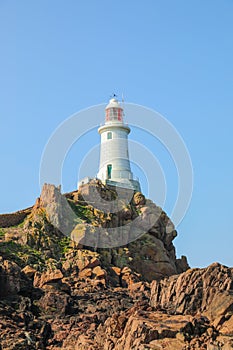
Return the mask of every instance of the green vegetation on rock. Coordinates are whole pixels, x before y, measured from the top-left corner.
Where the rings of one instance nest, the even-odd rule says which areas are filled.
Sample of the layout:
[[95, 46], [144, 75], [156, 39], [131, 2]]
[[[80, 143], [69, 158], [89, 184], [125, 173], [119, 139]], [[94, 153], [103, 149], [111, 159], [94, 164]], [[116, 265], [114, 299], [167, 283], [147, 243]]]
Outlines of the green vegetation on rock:
[[58, 241], [58, 245], [59, 245], [61, 250], [61, 254], [62, 256], [64, 255], [72, 249], [71, 243], [72, 243], [71, 239], [69, 237], [65, 236], [65, 237]]
[[89, 223], [93, 222], [94, 217], [93, 212], [91, 209], [91, 206], [83, 205], [73, 202], [75, 201], [69, 200], [68, 201], [68, 202], [75, 214], [76, 214], [77, 218], [77, 223], [81, 223], [83, 221], [87, 221], [85, 222]]
[[1, 228], [0, 231], [0, 237], [4, 237], [5, 233]]
[[26, 245], [22, 245], [11, 240], [10, 241], [0, 242], [0, 254], [4, 259], [11, 260], [18, 264], [22, 268], [27, 265], [30, 265], [39, 270], [43, 270], [45, 267], [46, 263], [45, 258], [41, 252]]

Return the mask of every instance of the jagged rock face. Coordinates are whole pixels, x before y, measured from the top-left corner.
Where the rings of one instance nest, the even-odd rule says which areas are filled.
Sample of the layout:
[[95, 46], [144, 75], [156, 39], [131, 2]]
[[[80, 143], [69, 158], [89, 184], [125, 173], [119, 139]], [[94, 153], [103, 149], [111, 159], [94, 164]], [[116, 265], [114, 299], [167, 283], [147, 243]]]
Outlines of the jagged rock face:
[[[65, 221], [69, 218], [65, 226], [70, 228], [70, 237], [78, 249], [96, 249], [103, 257], [103, 264], [108, 259], [107, 264], [111, 263], [121, 268], [127, 266], [137, 273], [141, 274], [143, 279], [149, 281], [185, 271], [189, 267], [186, 259], [176, 259], [175, 248], [172, 242], [177, 233], [171, 221], [163, 211], [151, 201], [146, 199], [142, 193], [136, 192], [128, 203], [129, 198], [125, 192], [123, 198], [117, 199], [117, 193], [97, 181], [88, 185], [81, 191], [67, 194], [66, 198], [60, 194], [59, 189], [51, 185], [45, 185], [40, 199], [37, 203], [33, 210], [34, 215], [29, 226], [40, 226], [39, 232], [41, 232], [41, 226], [46, 229], [51, 223], [55, 226], [55, 236], [59, 228], [63, 231]], [[96, 205], [98, 207], [100, 198], [104, 200], [100, 204], [107, 208], [106, 212], [95, 207], [94, 198], [98, 199]], [[38, 242], [35, 232], [37, 228], [34, 228], [34, 233], [27, 235]], [[37, 217], [40, 210], [44, 211], [45, 217]], [[113, 207], [120, 210], [113, 212], [108, 211]], [[92, 206], [86, 202], [90, 197], [92, 201]], [[105, 246], [112, 248], [109, 254], [109, 249], [104, 250]], [[52, 237], [49, 233], [50, 243], [52, 242]], [[127, 248], [127, 252], [118, 246]], [[53, 251], [49, 257], [54, 257]], [[27, 243], [32, 246], [28, 238]], [[47, 250], [49, 250], [48, 241], [47, 243]], [[37, 244], [41, 246], [41, 241]], [[46, 246], [44, 242], [44, 250]]]
[[14, 262], [13, 261], [3, 260], [1, 256], [0, 259], [0, 297], [5, 297], [9, 295], [14, 295], [23, 290], [30, 290], [31, 284], [29, 280], [26, 277], [21, 271], [20, 267]]
[[159, 281], [152, 281], [151, 298], [151, 305], [156, 308], [169, 310], [170, 313], [187, 314], [195, 315], [198, 311], [205, 315], [213, 321], [228, 312], [233, 312], [233, 269], [228, 268], [219, 264], [215, 263], [204, 269], [191, 269], [182, 274], [169, 277]]
[[[151, 289], [150, 307], [147, 300], [136, 303], [133, 307], [125, 311], [113, 315], [106, 320], [103, 325], [98, 326], [95, 336], [80, 335], [76, 344], [76, 349], [106, 349], [119, 350], [123, 349], [127, 350], [136, 349], [161, 349], [172, 350], [205, 349], [210, 350], [223, 349], [227, 350], [233, 348], [233, 295], [232, 284], [233, 280], [232, 269], [227, 268], [219, 264], [214, 264], [204, 269], [192, 269], [178, 276], [174, 276], [158, 281], [152, 282]], [[186, 308], [183, 307], [184, 302], [187, 298]], [[180, 305], [182, 305], [182, 309], [178, 310]]]
[[134, 258], [132, 260], [130, 264], [131, 268], [139, 273], [144, 276], [147, 281], [151, 281], [155, 279], [160, 279], [161, 277], [173, 275], [177, 273], [175, 262], [175, 258], [165, 247], [162, 241], [149, 234], [145, 234], [141, 240], [138, 240], [129, 244], [129, 250]]
[[151, 285], [151, 295], [150, 304], [157, 310], [164, 310], [170, 314], [195, 315], [202, 315], [207, 318], [217, 332], [219, 343], [224, 344], [223, 348], [216, 345], [210, 344], [208, 349], [233, 349], [233, 268], [229, 268], [218, 263], [214, 263], [207, 268], [199, 269], [191, 269], [179, 275], [169, 277], [159, 281], [153, 281]]
[[[215, 263], [204, 269], [189, 269], [187, 259], [183, 256], [177, 260], [173, 241], [177, 233], [170, 219], [159, 207], [139, 193], [135, 193], [129, 202], [124, 202], [128, 197], [118, 200], [116, 192], [98, 182], [91, 184], [91, 191], [86, 187], [85, 201], [80, 190], [62, 196], [59, 189], [54, 186], [46, 185], [35, 205], [28, 213], [25, 219], [18, 226], [1, 228], [0, 233], [0, 331], [0, 350], [152, 350], [190, 350], [194, 349], [219, 350], [233, 350], [233, 269]], [[114, 246], [110, 248], [95, 246], [100, 228], [106, 240], [112, 240], [109, 229], [121, 227], [122, 240], [127, 242], [121, 246]], [[87, 196], [97, 192], [104, 201], [102, 209], [95, 207], [94, 202], [88, 203]], [[91, 248], [85, 244], [88, 234], [94, 242]], [[107, 201], [117, 210], [113, 212], [107, 210]], [[71, 239], [63, 233], [71, 232]], [[132, 224], [128, 231], [127, 224]]]
[[[152, 282], [151, 286], [145, 282], [134, 280], [122, 287], [109, 287], [102, 282], [111, 278], [110, 271], [101, 269], [98, 253], [78, 250], [74, 255], [71, 251], [61, 266], [55, 270], [48, 266], [48, 270], [40, 274], [26, 268], [22, 269], [17, 265], [5, 260], [1, 262], [4, 267], [4, 273], [10, 284], [16, 279], [17, 289], [8, 289], [8, 295], [2, 296], [0, 303], [0, 344], [2, 350], [59, 350], [71, 349], [86, 350], [109, 350], [130, 350], [159, 349], [172, 350], [205, 349], [209, 350], [222, 349], [232, 349], [233, 340], [232, 303], [233, 294], [232, 289], [233, 278], [232, 270], [219, 264], [213, 264], [205, 269], [191, 269], [178, 276], [172, 276], [163, 280]], [[177, 303], [183, 303], [184, 295], [189, 302], [186, 309], [181, 313], [173, 306]], [[115, 268], [116, 275], [129, 276], [133, 273], [127, 267], [120, 271]], [[84, 271], [91, 271], [93, 275], [83, 274]], [[195, 293], [203, 297], [194, 297]], [[25, 289], [25, 280], [28, 285]]]
[[[190, 269], [179, 275], [174, 275], [148, 283], [142, 280], [143, 274], [153, 272], [152, 265], [142, 273], [138, 272], [140, 259], [133, 259], [134, 255], [149, 254], [149, 248], [157, 250], [152, 241], [157, 243], [158, 238], [153, 235], [149, 235], [124, 247], [112, 249], [101, 249], [93, 251], [66, 244], [61, 246], [65, 242], [55, 233], [53, 243], [45, 246], [54, 254], [54, 258], [47, 258], [47, 253], [24, 246], [4, 240], [4, 235], [0, 239], [0, 251], [3, 256], [0, 262], [0, 350], [132, 350], [153, 350], [157, 349], [174, 350], [186, 350], [199, 349], [214, 350], [218, 349], [228, 350], [233, 348], [233, 269], [227, 268], [219, 264], [213, 264], [205, 269]], [[43, 210], [39, 207], [28, 219], [32, 224], [35, 217], [42, 227], [40, 240], [44, 242], [48, 222]], [[14, 231], [14, 238], [28, 232], [28, 222], [24, 227], [18, 227], [18, 236]], [[179, 266], [185, 265], [185, 257], [178, 261]], [[35, 228], [33, 223], [29, 231], [32, 236]], [[141, 249], [148, 243], [146, 253]], [[170, 251], [165, 249], [165, 255]], [[32, 246], [38, 242], [34, 240]]]

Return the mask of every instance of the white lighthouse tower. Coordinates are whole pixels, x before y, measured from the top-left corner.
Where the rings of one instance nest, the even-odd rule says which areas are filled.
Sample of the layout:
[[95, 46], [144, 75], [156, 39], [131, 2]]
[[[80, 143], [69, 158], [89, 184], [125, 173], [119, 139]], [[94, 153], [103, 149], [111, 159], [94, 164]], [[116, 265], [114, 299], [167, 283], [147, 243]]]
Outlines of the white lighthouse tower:
[[132, 189], [140, 192], [140, 185], [138, 180], [134, 179], [130, 165], [128, 147], [128, 135], [130, 132], [129, 126], [124, 123], [123, 116], [123, 110], [116, 98], [112, 98], [109, 102], [105, 109], [105, 124], [98, 129], [99, 134], [101, 135], [100, 158], [99, 170], [97, 176], [102, 182], [109, 185]]

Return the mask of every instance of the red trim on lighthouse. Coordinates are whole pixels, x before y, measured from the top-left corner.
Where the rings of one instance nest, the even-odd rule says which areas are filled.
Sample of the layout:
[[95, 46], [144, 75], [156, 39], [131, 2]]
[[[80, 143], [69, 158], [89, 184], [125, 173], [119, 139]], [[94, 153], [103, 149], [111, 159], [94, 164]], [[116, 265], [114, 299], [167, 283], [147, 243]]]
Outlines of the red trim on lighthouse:
[[121, 121], [122, 119], [122, 113], [121, 109], [118, 109], [118, 120]]
[[109, 121], [109, 117], [110, 111], [108, 108], [106, 111], [106, 121]]

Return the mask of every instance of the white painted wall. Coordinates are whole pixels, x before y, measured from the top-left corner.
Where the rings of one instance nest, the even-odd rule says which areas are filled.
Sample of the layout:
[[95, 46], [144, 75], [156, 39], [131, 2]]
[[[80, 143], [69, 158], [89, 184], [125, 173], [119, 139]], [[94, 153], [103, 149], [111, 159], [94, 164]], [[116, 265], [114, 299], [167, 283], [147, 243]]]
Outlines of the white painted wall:
[[[133, 179], [133, 175], [131, 171], [129, 158], [128, 145], [128, 135], [130, 131], [129, 127], [119, 122], [117, 127], [116, 123], [115, 123], [109, 123], [98, 129], [101, 136], [100, 162], [99, 171], [97, 177], [104, 181], [108, 179], [107, 172], [107, 165], [112, 164], [111, 180], [116, 181], [121, 181], [125, 179]], [[108, 139], [107, 136], [110, 131], [112, 134], [112, 139]]]

